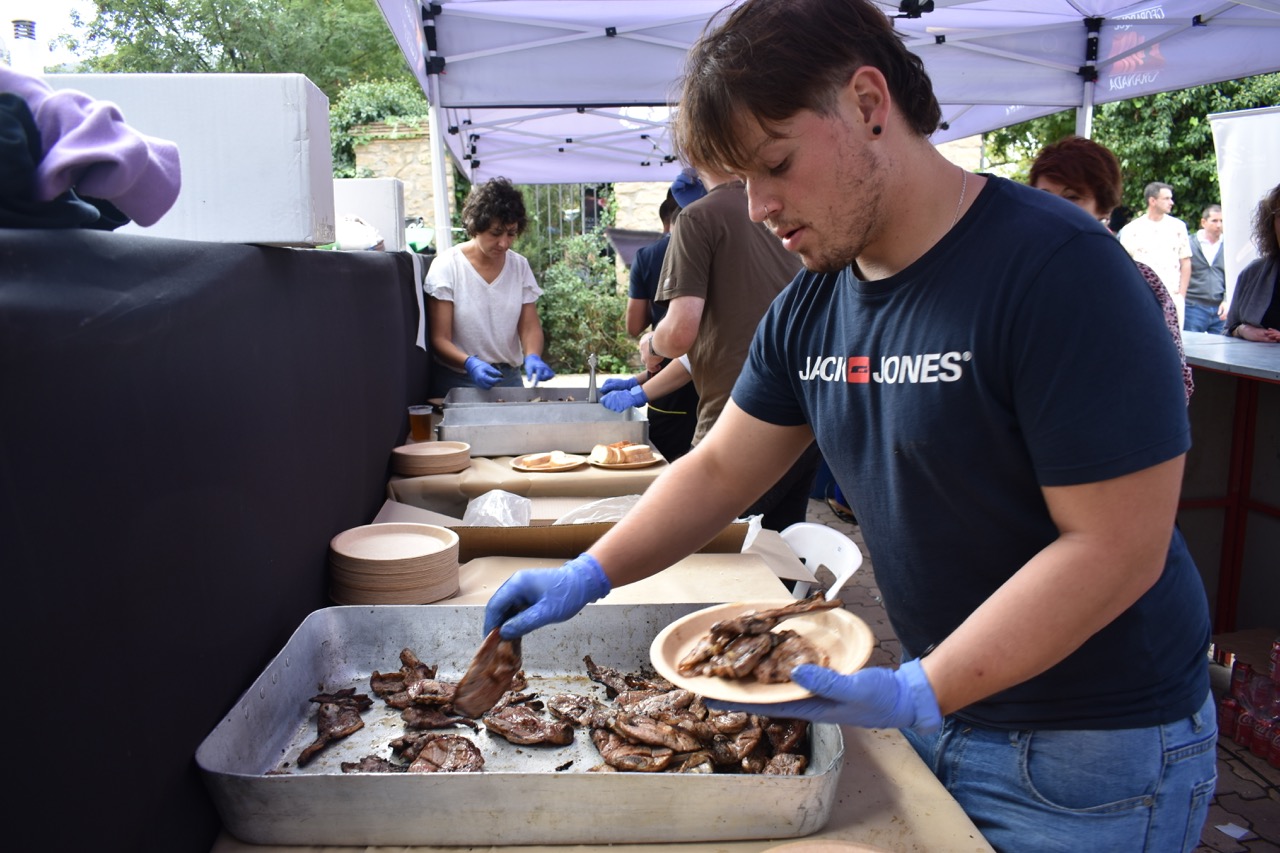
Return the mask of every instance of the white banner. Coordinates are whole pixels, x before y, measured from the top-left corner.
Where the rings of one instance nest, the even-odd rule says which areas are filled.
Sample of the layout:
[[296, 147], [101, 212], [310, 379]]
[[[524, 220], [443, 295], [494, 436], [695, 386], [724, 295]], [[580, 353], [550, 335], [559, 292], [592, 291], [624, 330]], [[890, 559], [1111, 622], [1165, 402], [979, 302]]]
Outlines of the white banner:
[[[1259, 255], [1252, 239], [1252, 220], [1259, 200], [1280, 182], [1280, 106], [1209, 115], [1216, 152], [1224, 223], [1224, 241], [1227, 300], [1231, 299], [1239, 272]], [[1194, 217], [1189, 213], [1187, 219], [1190, 224]], [[1199, 221], [1197, 211], [1193, 221]]]

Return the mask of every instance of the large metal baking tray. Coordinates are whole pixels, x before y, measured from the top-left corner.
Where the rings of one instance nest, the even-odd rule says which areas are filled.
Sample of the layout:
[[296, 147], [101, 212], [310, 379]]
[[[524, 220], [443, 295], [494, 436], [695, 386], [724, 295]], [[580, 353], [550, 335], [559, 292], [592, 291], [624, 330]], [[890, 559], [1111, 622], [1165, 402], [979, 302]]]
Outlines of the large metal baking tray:
[[[487, 759], [484, 772], [443, 774], [342, 774], [339, 765], [371, 753], [390, 756], [386, 743], [403, 731], [403, 723], [376, 698], [361, 731], [328, 747], [304, 768], [296, 768], [296, 755], [315, 737], [314, 693], [350, 687], [366, 693], [372, 670], [396, 671], [400, 649], [410, 647], [446, 680], [460, 677], [482, 637], [483, 606], [477, 605], [331, 607], [312, 613], [196, 752], [196, 758], [226, 829], [242, 841], [259, 844], [448, 846], [688, 842], [800, 837], [820, 830], [829, 820], [843, 758], [843, 740], [837, 725], [813, 726], [810, 769], [801, 776], [589, 773], [600, 759], [583, 731], [569, 747], [516, 746], [464, 728], [455, 731], [473, 736]], [[660, 628], [703, 605], [590, 605], [574, 619], [536, 631], [524, 640], [524, 666], [533, 690], [603, 694], [603, 688], [586, 678], [583, 656], [589, 654], [596, 663], [628, 671], [648, 669], [648, 647]]]
[[497, 404], [509, 405], [514, 403], [543, 405], [556, 403], [589, 402], [589, 390], [588, 386], [572, 387], [529, 387], [518, 386], [514, 387], [498, 387], [487, 389], [464, 387], [449, 389], [444, 398], [445, 409], [452, 407]]
[[[438, 429], [440, 439], [467, 442], [472, 456], [502, 456], [556, 450], [572, 453], [588, 453], [597, 445], [626, 440], [636, 443], [648, 443], [648, 422], [634, 409], [614, 412], [597, 403], [579, 402], [511, 402], [446, 404]], [[513, 393], [531, 390], [512, 388]]]

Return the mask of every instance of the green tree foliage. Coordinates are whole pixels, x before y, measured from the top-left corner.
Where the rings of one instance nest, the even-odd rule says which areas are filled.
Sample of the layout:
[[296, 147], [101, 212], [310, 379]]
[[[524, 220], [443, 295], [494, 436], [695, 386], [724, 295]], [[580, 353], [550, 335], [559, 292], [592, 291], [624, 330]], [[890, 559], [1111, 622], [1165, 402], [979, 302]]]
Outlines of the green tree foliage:
[[419, 85], [413, 79], [381, 80], [354, 83], [344, 88], [335, 100], [331, 102], [329, 117], [333, 155], [334, 176], [339, 178], [366, 177], [356, 174], [354, 148], [365, 140], [352, 133], [353, 128], [375, 122], [380, 122], [415, 130], [426, 126], [428, 105]]
[[85, 59], [81, 70], [103, 72], [233, 73], [301, 73], [314, 82], [333, 101], [344, 86], [360, 80], [412, 78], [374, 0], [130, 0], [95, 0], [96, 14], [89, 22], [73, 18], [79, 35], [65, 39], [68, 47]]
[[[1160, 181], [1173, 185], [1177, 202], [1176, 214], [1190, 223], [1198, 223], [1200, 209], [1220, 200], [1216, 158], [1208, 115], [1280, 104], [1280, 74], [1274, 73], [1099, 105], [1095, 110], [1092, 137], [1118, 155], [1124, 177], [1124, 204], [1136, 212], [1147, 209], [1142, 190], [1150, 181]], [[1040, 147], [1074, 132], [1075, 112], [1067, 111], [992, 132], [986, 138], [988, 161], [1007, 165], [1003, 173], [1023, 181]]]
[[[597, 354], [599, 372], [607, 373], [630, 373], [636, 349], [634, 341], [625, 332], [626, 293], [617, 283], [614, 259], [603, 230], [611, 216], [611, 205], [599, 225], [589, 232], [557, 241], [554, 246], [560, 257], [546, 266], [539, 280], [544, 291], [537, 304], [546, 340], [543, 357], [558, 372], [587, 372], [589, 353]], [[529, 228], [517, 250], [524, 254], [524, 238], [536, 235], [536, 228]]]

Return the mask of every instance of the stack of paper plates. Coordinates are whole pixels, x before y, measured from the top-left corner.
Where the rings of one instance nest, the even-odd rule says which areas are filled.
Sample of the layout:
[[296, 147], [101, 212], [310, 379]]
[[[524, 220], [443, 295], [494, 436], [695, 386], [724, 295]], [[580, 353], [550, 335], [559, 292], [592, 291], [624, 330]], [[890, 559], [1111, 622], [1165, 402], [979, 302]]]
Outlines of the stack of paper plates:
[[394, 472], [406, 476], [419, 476], [423, 475], [458, 472], [470, 467], [470, 444], [458, 441], [426, 441], [399, 446], [393, 449], [392, 466]]
[[423, 604], [448, 598], [458, 591], [459, 541], [457, 534], [447, 528], [427, 524], [394, 522], [366, 525], [348, 530], [334, 537], [330, 542], [331, 598], [340, 605], [381, 604]]

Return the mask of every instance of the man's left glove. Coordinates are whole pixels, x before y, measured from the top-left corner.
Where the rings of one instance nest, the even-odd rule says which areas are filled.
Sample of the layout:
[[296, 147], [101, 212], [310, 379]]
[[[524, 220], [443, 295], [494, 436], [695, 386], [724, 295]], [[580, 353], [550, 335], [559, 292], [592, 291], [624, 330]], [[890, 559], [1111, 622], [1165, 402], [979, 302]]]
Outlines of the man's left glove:
[[642, 387], [638, 385], [627, 390], [610, 391], [601, 397], [600, 401], [602, 405], [614, 412], [624, 412], [629, 408], [642, 406], [648, 403], [648, 398]]
[[910, 728], [925, 734], [936, 732], [941, 726], [942, 718], [936, 697], [918, 658], [902, 664], [897, 670], [881, 667], [864, 669], [849, 675], [842, 675], [828, 668], [810, 664], [795, 667], [791, 676], [795, 683], [814, 693], [813, 697], [790, 702], [764, 705], [732, 704], [708, 699], [707, 705], [718, 709], [742, 711], [774, 717], [804, 719], [809, 721], [850, 725], [868, 728]]
[[543, 361], [539, 355], [531, 354], [525, 357], [523, 365], [526, 374], [529, 380], [547, 381], [551, 379], [555, 376], [555, 372]]
[[516, 572], [491, 597], [486, 606], [484, 624], [484, 636], [500, 625], [502, 639], [512, 640], [545, 625], [568, 620], [589, 603], [598, 600], [611, 592], [611, 584], [597, 560], [584, 552], [578, 557], [555, 569], [529, 569]]

